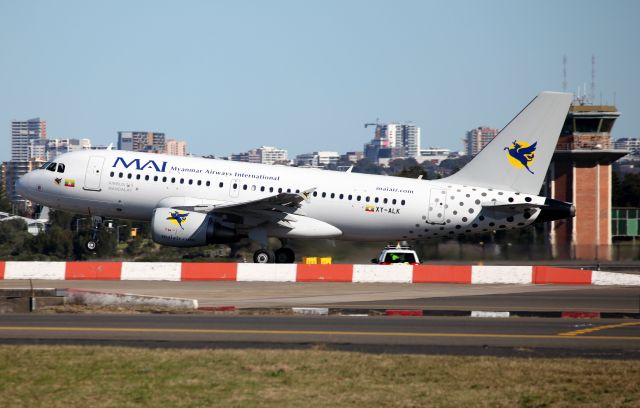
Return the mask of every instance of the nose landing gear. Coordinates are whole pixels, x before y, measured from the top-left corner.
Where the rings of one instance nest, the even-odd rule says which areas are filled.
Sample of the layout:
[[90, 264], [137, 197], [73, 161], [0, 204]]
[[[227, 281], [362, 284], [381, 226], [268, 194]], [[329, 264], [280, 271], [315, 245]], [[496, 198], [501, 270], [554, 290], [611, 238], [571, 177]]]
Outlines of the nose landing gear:
[[92, 216], [91, 219], [92, 224], [91, 229], [91, 236], [90, 240], [86, 242], [85, 246], [87, 250], [91, 251], [95, 251], [98, 245], [99, 241], [99, 230], [103, 223], [103, 218], [99, 216]]

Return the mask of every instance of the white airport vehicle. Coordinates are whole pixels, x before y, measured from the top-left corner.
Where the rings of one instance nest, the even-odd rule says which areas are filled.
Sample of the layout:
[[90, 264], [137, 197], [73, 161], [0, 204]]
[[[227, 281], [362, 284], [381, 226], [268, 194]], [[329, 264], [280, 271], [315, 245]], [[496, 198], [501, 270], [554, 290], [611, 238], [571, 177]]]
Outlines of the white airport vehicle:
[[370, 262], [382, 265], [399, 264], [406, 264], [417, 265], [421, 263], [416, 252], [410, 247], [405, 245], [403, 246], [399, 244], [397, 245], [389, 245], [382, 250], [378, 258], [373, 258]]
[[[109, 217], [150, 221], [153, 241], [165, 245], [188, 247], [217, 243], [232, 243], [248, 237], [262, 246], [254, 255], [255, 263], [294, 262], [295, 254], [285, 245], [288, 238], [314, 238], [362, 241], [399, 241], [446, 237], [505, 229], [525, 227], [533, 223], [572, 217], [575, 211], [572, 204], [538, 196], [573, 96], [566, 93], [543, 92], [535, 98], [465, 167], [450, 177], [437, 180], [425, 180], [217, 160], [113, 150], [72, 152], [64, 154], [19, 179], [15, 188], [23, 197], [51, 208], [92, 216], [94, 220]], [[267, 247], [267, 237], [281, 238], [284, 245], [275, 252]], [[91, 250], [96, 244], [95, 238], [86, 244]], [[94, 231], [100, 226], [96, 221]]]

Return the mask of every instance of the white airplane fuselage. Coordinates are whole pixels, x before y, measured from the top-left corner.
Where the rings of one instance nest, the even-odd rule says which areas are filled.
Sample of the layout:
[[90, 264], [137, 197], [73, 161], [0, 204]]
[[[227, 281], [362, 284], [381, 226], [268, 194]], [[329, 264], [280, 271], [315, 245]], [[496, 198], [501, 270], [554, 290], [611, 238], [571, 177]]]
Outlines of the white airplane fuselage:
[[19, 181], [18, 190], [24, 197], [52, 208], [76, 213], [135, 220], [151, 221], [155, 208], [201, 205], [212, 206], [248, 202], [283, 192], [297, 193], [315, 188], [297, 212], [298, 216], [320, 221], [336, 228], [306, 236], [302, 230], [295, 234], [296, 221], [291, 222], [288, 229], [273, 231], [268, 235], [280, 237], [336, 238], [346, 240], [372, 241], [410, 240], [442, 237], [527, 226], [534, 222], [541, 211], [536, 208], [519, 211], [514, 207], [509, 211], [490, 209], [511, 205], [544, 205], [545, 197], [489, 188], [451, 184], [446, 181], [426, 180], [270, 165], [253, 164], [231, 161], [112, 150], [74, 152], [61, 155], [53, 161], [64, 164], [64, 172], [42, 169], [31, 172]]

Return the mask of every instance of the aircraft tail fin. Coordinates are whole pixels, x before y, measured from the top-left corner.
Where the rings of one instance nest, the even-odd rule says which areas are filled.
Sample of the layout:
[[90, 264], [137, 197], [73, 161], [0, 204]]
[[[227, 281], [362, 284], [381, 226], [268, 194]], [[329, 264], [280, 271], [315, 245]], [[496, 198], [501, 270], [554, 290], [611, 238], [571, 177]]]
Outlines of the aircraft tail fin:
[[458, 184], [469, 185], [508, 190], [530, 194], [538, 194], [540, 190], [554, 151], [572, 99], [572, 93], [542, 92], [527, 105], [496, 137], [461, 170], [442, 181]]

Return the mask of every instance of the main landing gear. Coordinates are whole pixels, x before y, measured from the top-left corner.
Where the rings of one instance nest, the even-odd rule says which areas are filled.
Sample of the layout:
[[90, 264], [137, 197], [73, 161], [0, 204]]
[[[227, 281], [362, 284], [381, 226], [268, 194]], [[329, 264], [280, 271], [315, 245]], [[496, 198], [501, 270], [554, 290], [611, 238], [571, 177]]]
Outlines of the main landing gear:
[[254, 263], [295, 263], [295, 255], [294, 251], [290, 248], [286, 247], [282, 247], [275, 251], [267, 249], [260, 249], [255, 252], [253, 257]]

